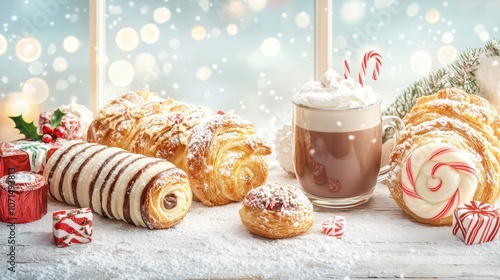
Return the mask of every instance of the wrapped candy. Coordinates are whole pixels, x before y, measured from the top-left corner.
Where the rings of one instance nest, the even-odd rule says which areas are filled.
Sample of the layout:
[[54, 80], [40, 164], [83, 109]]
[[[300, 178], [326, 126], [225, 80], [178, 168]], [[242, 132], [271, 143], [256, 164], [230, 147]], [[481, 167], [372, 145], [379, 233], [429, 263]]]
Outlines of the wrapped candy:
[[453, 231], [452, 229], [453, 234], [460, 238], [462, 240], [468, 245], [477, 244], [493, 241], [499, 233], [500, 227], [500, 211], [493, 206], [479, 201], [472, 201], [456, 208], [454, 212], [452, 225]]
[[22, 172], [13, 173], [6, 175], [0, 178], [0, 221], [8, 223], [16, 223], [16, 224], [33, 222], [43, 217], [47, 212], [47, 200], [48, 186], [43, 176], [29, 172], [21, 171]]
[[[73, 103], [67, 105], [63, 105], [58, 108], [61, 112], [65, 113], [61, 120], [61, 125], [66, 133], [62, 138], [69, 140], [86, 140], [87, 130], [89, 126], [93, 119], [93, 115], [91, 111], [86, 108], [85, 106]], [[49, 124], [52, 117], [54, 113], [54, 110], [42, 112], [39, 116], [39, 122], [38, 120], [39, 129], [39, 133], [43, 134], [42, 130], [43, 124]]]
[[344, 217], [340, 216], [333, 216], [322, 223], [323, 232], [325, 235], [337, 237], [335, 238], [340, 239], [342, 238], [345, 231], [346, 221]]
[[[62, 142], [55, 142], [48, 144], [37, 141], [19, 140], [1, 143], [0, 144], [0, 177], [12, 173], [23, 171], [29, 171], [37, 173], [41, 173], [48, 158], [61, 146]], [[9, 172], [10, 169], [13, 172]]]
[[62, 210], [53, 212], [53, 235], [55, 243], [57, 247], [65, 247], [77, 244], [89, 243], [92, 241], [93, 227], [93, 216], [90, 208], [80, 208], [82, 209]]

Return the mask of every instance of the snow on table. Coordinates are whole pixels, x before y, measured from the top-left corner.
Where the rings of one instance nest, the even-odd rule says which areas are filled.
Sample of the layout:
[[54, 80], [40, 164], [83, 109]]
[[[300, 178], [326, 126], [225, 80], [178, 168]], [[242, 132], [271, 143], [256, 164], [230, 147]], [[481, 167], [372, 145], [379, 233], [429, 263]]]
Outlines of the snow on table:
[[[391, 277], [420, 278], [442, 277], [449, 278], [500, 278], [500, 240], [482, 244], [469, 246], [452, 234], [452, 227], [434, 227], [417, 223], [402, 211], [390, 197], [386, 185], [378, 184], [370, 202], [356, 208], [345, 210], [316, 209], [314, 225], [309, 231], [298, 237], [280, 240], [270, 240], [251, 235], [241, 223], [238, 212], [242, 204], [236, 203], [219, 207], [207, 207], [195, 201], [188, 214], [180, 224], [169, 230], [150, 230], [133, 226], [120, 221], [106, 219], [94, 214], [94, 234], [92, 243], [57, 249], [53, 242], [51, 212], [58, 210], [75, 208], [49, 199], [49, 212], [42, 219], [32, 223], [16, 225], [15, 232], [16, 246], [15, 250], [16, 272], [9, 271], [7, 261], [9, 229], [4, 223], [0, 229], [0, 279], [203, 279], [262, 279], [266, 278], [294, 279]], [[346, 232], [341, 240], [322, 234], [322, 222], [333, 215], [343, 215], [347, 221]], [[297, 185], [296, 179], [291, 177], [278, 166], [277, 162], [271, 161], [269, 182]]]

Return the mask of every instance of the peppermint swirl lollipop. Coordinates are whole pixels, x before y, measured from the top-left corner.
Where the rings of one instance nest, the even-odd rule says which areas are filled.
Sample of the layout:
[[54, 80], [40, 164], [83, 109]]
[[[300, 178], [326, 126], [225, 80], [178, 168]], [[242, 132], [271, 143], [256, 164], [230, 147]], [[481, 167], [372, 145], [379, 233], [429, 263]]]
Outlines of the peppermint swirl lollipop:
[[403, 191], [403, 198], [409, 210], [419, 217], [426, 219], [440, 219], [452, 215], [457, 206], [472, 200], [478, 184], [477, 168], [467, 152], [460, 150], [453, 146], [442, 143], [428, 143], [417, 148], [411, 153], [404, 164], [401, 177], [401, 187]]

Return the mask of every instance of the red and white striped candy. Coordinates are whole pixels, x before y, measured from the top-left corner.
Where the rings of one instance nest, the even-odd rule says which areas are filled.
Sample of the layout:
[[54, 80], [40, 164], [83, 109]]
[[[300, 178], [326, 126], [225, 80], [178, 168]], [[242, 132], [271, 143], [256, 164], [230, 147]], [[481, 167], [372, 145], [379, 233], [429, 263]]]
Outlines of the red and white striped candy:
[[342, 238], [345, 231], [346, 221], [344, 217], [340, 216], [333, 216], [322, 223], [323, 232], [325, 235], [337, 237], [335, 238], [340, 239]]
[[380, 69], [382, 65], [382, 58], [380, 54], [372, 50], [372, 51], [367, 52], [364, 56], [361, 66], [361, 69], [358, 75], [358, 80], [362, 87], [364, 84], [364, 80], [366, 76], [367, 65], [370, 60], [373, 59], [375, 60], [375, 66], [372, 75], [373, 80], [377, 80], [380, 73]]
[[401, 186], [403, 193], [403, 198], [408, 209], [421, 218], [435, 220], [441, 219], [452, 215], [454, 210], [460, 205], [473, 199], [474, 194], [477, 188], [478, 180], [477, 168], [468, 153], [453, 146], [443, 143], [428, 143], [415, 149], [404, 162], [401, 175]]
[[57, 247], [65, 247], [78, 244], [88, 243], [92, 241], [93, 226], [92, 217], [92, 213], [90, 208], [81, 208], [83, 209], [63, 210], [53, 212], [53, 235], [55, 243]]
[[500, 228], [500, 211], [493, 206], [479, 201], [472, 201], [460, 206], [454, 211], [453, 220], [452, 233], [469, 245], [493, 241], [498, 236]]
[[350, 77], [350, 64], [347, 58], [346, 60], [345, 58], [344, 63], [344, 79], [349, 79]]

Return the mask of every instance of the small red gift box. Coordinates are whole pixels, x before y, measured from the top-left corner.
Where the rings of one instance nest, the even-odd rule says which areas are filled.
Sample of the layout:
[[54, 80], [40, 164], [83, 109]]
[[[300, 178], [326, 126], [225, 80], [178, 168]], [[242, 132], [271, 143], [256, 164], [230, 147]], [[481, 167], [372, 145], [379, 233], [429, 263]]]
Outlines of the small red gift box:
[[0, 177], [22, 171], [29, 171], [41, 174], [48, 158], [61, 146], [62, 142], [56, 142], [48, 144], [36, 141], [22, 140], [17, 140], [15, 141], [0, 143]]
[[92, 212], [90, 208], [80, 208], [82, 209], [62, 210], [53, 212], [53, 235], [55, 243], [57, 247], [65, 247], [77, 244], [89, 243], [92, 241], [93, 227]]
[[500, 211], [493, 206], [479, 201], [472, 201], [456, 208], [453, 217], [453, 234], [460, 238], [462, 240], [468, 245], [477, 244], [493, 241], [499, 233], [500, 227]]

